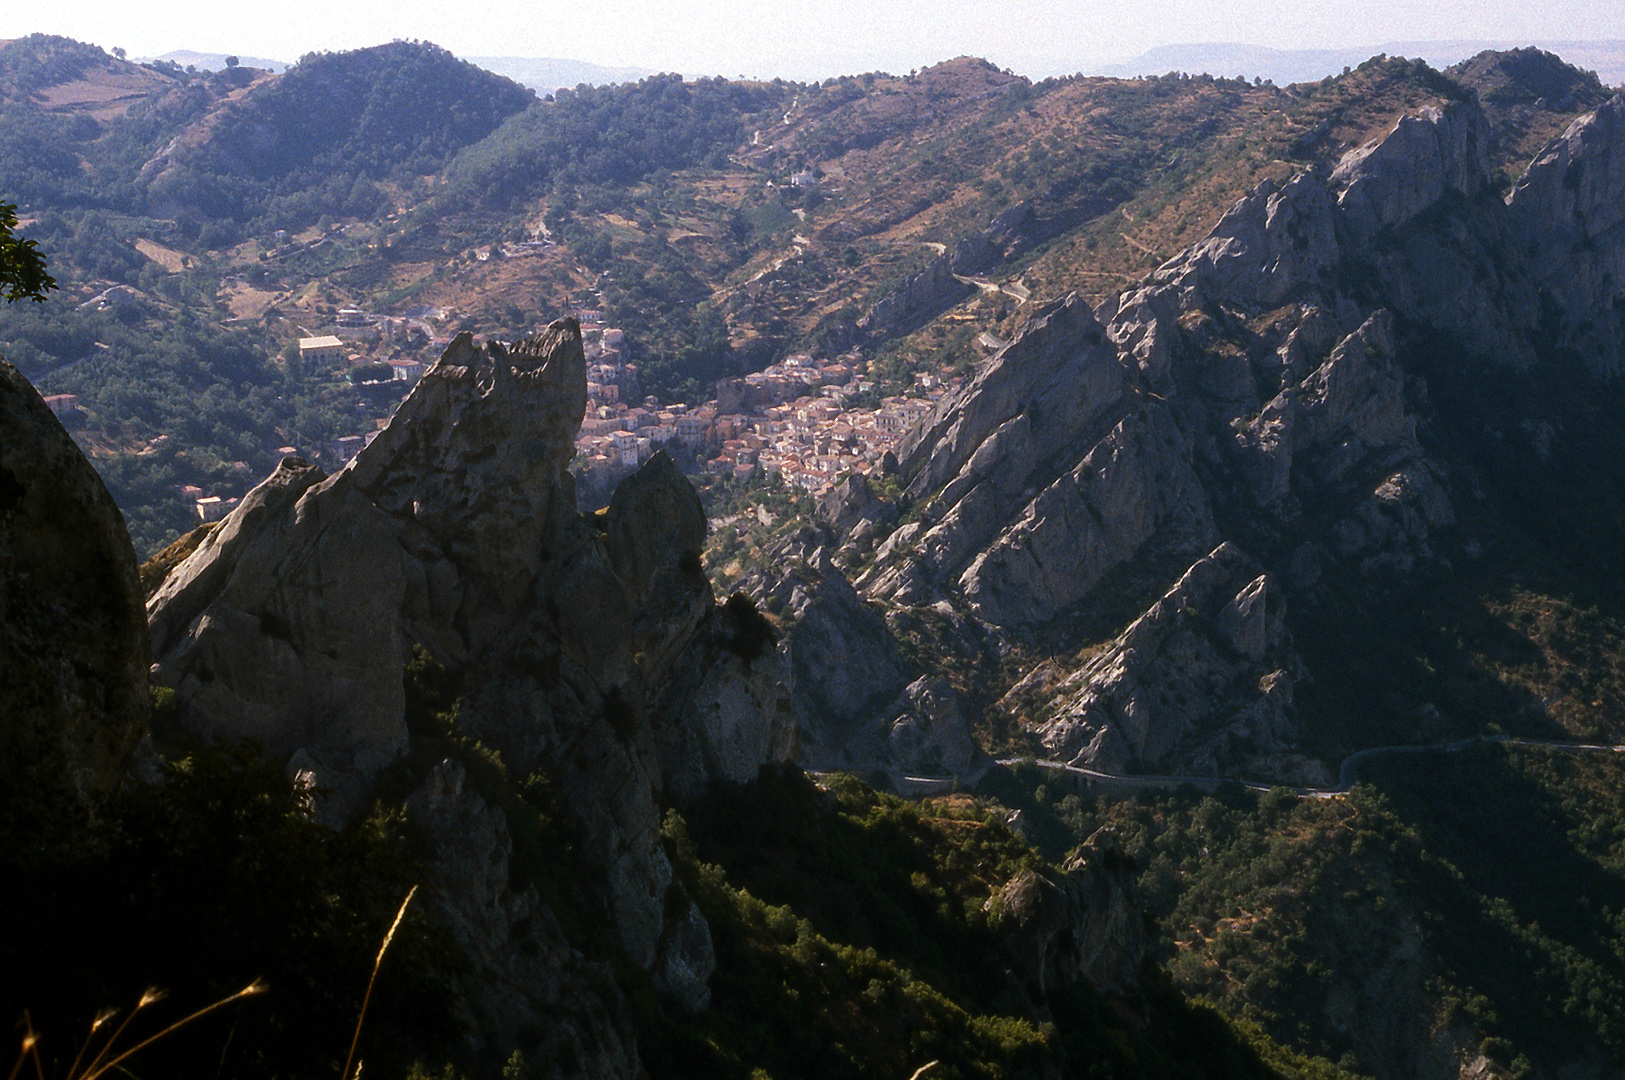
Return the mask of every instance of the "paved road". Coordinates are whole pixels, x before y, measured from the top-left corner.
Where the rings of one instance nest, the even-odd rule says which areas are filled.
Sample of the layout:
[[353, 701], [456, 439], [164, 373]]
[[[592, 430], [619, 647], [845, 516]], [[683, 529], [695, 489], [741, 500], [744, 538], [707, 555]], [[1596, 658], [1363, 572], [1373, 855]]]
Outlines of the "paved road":
[[1173, 790], [1186, 785], [1210, 792], [1225, 784], [1236, 784], [1253, 791], [1283, 790], [1303, 798], [1331, 798], [1346, 794], [1359, 779], [1360, 766], [1375, 757], [1436, 751], [1458, 752], [1476, 744], [1490, 743], [1575, 753], [1586, 752], [1625, 753], [1625, 744], [1588, 744], [1498, 736], [1478, 736], [1443, 744], [1376, 747], [1356, 752], [1341, 762], [1337, 787], [1323, 788], [1282, 785], [1236, 778], [1201, 776], [1116, 774], [1053, 760], [1022, 758], [997, 759], [962, 777], [934, 777], [891, 774], [893, 784], [902, 794], [933, 794], [960, 786], [973, 787], [992, 765], [1007, 767], [1028, 764], [1085, 778], [1095, 790], [1107, 794], [1126, 795], [1155, 790]]

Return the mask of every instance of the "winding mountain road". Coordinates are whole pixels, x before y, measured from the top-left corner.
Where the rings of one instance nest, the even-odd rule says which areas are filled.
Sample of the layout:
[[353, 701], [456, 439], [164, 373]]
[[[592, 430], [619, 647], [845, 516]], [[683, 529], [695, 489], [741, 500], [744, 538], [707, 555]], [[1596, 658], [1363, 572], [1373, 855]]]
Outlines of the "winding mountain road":
[[1284, 790], [1299, 797], [1325, 799], [1344, 795], [1358, 782], [1360, 769], [1365, 762], [1381, 756], [1441, 751], [1458, 752], [1478, 744], [1489, 743], [1566, 752], [1625, 753], [1625, 744], [1594, 744], [1530, 739], [1507, 736], [1478, 736], [1441, 744], [1387, 746], [1364, 749], [1348, 756], [1340, 765], [1337, 787], [1323, 788], [1274, 784], [1231, 777], [1115, 774], [1055, 760], [1024, 758], [1004, 758], [992, 760], [973, 773], [958, 777], [930, 777], [891, 773], [892, 784], [905, 794], [931, 794], [950, 789], [957, 784], [976, 784], [993, 765], [1008, 767], [1031, 765], [1084, 778], [1101, 793], [1123, 795], [1190, 786], [1210, 792], [1225, 784], [1237, 784], [1252, 791]]

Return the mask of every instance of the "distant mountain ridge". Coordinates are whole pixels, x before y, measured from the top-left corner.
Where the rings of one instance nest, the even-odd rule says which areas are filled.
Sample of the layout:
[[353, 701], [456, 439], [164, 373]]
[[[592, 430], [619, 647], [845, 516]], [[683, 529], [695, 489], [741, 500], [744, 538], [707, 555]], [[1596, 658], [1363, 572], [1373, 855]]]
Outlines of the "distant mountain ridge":
[[558, 88], [573, 88], [582, 84], [597, 86], [637, 80], [657, 73], [653, 68], [606, 66], [573, 59], [553, 58], [471, 56], [465, 59], [486, 70], [513, 80], [541, 94], [551, 93]]
[[[550, 93], [561, 87], [573, 88], [581, 84], [600, 85], [636, 80], [656, 73], [654, 69], [626, 66], [607, 66], [569, 58], [497, 56], [475, 56], [463, 58], [492, 73], [506, 77], [541, 94]], [[142, 61], [174, 62], [182, 67], [194, 67], [200, 70], [216, 71], [226, 66], [227, 54], [181, 49], [168, 52], [160, 56], [138, 58]], [[294, 63], [286, 60], [240, 55], [239, 65], [281, 73], [293, 67]]]
[[1421, 58], [1439, 70], [1485, 51], [1531, 45], [1560, 55], [1571, 64], [1596, 72], [1604, 84], [1615, 87], [1625, 85], [1625, 41], [1568, 41], [1526, 42], [1465, 40], [1457, 41], [1397, 41], [1374, 45], [1319, 49], [1282, 49], [1242, 43], [1202, 43], [1172, 44], [1153, 48], [1130, 60], [1096, 65], [1086, 73], [1119, 77], [1164, 74], [1173, 70], [1227, 77], [1262, 78], [1281, 85], [1318, 80], [1361, 63], [1376, 54]]
[[217, 71], [227, 66], [226, 61], [228, 55], [237, 55], [241, 66], [282, 73], [295, 65], [289, 61], [237, 54], [183, 50], [171, 50], [159, 56], [137, 58], [136, 62], [172, 62], [184, 68], [194, 67], [200, 70]]

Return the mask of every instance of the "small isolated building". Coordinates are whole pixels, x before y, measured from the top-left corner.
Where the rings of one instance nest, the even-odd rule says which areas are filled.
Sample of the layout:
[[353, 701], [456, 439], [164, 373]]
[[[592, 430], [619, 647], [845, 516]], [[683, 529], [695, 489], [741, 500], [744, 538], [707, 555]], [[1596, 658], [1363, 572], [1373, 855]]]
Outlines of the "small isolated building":
[[53, 414], [59, 418], [73, 415], [78, 412], [78, 400], [76, 395], [70, 394], [57, 394], [44, 397], [43, 401]]
[[403, 358], [398, 358], [387, 361], [392, 369], [394, 380], [412, 383], [416, 381], [422, 373], [424, 367], [419, 361]]
[[298, 339], [298, 345], [300, 360], [306, 363], [337, 362], [342, 359], [344, 352], [344, 345], [338, 337], [330, 335], [306, 337]]
[[200, 522], [205, 523], [217, 521], [227, 515], [240, 501], [236, 498], [225, 499], [219, 496], [206, 496], [197, 500], [195, 504], [197, 516]]

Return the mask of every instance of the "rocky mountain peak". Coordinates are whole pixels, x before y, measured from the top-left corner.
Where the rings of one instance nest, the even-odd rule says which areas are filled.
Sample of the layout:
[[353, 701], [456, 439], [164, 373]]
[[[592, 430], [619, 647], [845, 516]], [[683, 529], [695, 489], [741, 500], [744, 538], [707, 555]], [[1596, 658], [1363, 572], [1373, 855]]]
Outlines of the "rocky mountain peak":
[[[675, 889], [659, 834], [659, 797], [698, 792], [712, 777], [747, 778], [795, 745], [775, 651], [740, 646], [740, 615], [717, 607], [698, 557], [707, 524], [694, 489], [663, 453], [621, 484], [604, 515], [580, 515], [566, 468], [587, 398], [580, 329], [564, 318], [534, 338], [511, 345], [456, 338], [370, 445], [332, 477], [300, 459], [288, 458], [162, 584], [148, 606], [158, 681], [177, 690], [182, 725], [210, 739], [255, 737], [297, 775], [326, 793], [319, 812], [334, 823], [354, 815], [381, 771], [400, 762], [415, 738], [407, 726], [403, 670], [414, 651], [449, 670], [461, 686], [459, 729], [496, 752], [514, 776], [544, 776], [580, 820], [582, 854], [603, 875], [603, 901], [630, 957], [694, 1005], [704, 1000], [712, 957], [703, 919]], [[532, 940], [538, 899], [467, 868], [506, 859], [507, 833], [481, 795], [452, 780], [455, 762], [431, 774], [407, 804], [437, 848], [438, 906], [468, 952], [510, 969], [511, 979], [481, 982], [489, 1012], [518, 1025], [560, 989], [535, 975], [559, 943]]]
[[1368, 242], [1378, 231], [1403, 224], [1437, 203], [1450, 190], [1470, 199], [1482, 189], [1488, 180], [1490, 131], [1481, 109], [1474, 103], [1453, 102], [1443, 107], [1429, 107], [1414, 115], [1402, 116], [1387, 134], [1347, 153], [1329, 178], [1350, 230], [1359, 243]]

